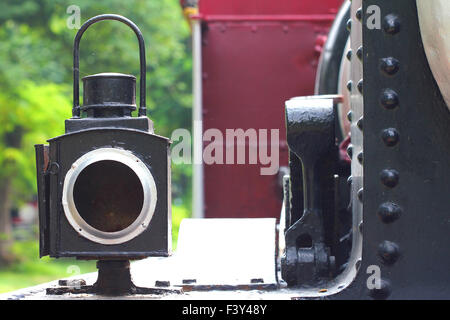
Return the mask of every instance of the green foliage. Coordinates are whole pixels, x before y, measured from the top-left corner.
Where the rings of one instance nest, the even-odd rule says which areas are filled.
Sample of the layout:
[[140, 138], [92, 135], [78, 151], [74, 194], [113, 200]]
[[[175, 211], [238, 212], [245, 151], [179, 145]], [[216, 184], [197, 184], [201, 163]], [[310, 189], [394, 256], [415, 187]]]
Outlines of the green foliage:
[[[69, 117], [71, 108], [67, 96], [69, 92], [67, 85], [49, 83], [45, 84], [35, 83], [29, 80], [22, 80], [20, 88], [16, 88], [8, 92], [0, 92], [0, 122], [4, 125], [0, 127], [0, 147], [0, 179], [8, 175], [13, 177], [13, 189], [16, 202], [22, 200], [29, 200], [29, 195], [37, 193], [36, 186], [34, 149], [33, 145], [37, 143], [44, 143], [47, 138], [58, 135], [64, 132], [64, 123], [62, 119]], [[16, 143], [7, 142], [16, 139], [15, 135], [21, 136], [20, 142]], [[9, 135], [13, 136], [9, 139], [4, 137]]]
[[95, 261], [83, 261], [72, 259], [51, 259], [47, 257], [39, 259], [39, 254], [38, 241], [28, 241], [14, 243], [12, 250], [16, 257], [21, 259], [7, 269], [0, 270], [0, 293], [16, 290], [21, 288], [31, 286], [58, 279], [73, 276], [71, 266], [76, 265], [79, 269], [81, 274], [96, 271]]
[[[34, 143], [44, 143], [46, 139], [64, 133], [64, 119], [70, 117], [72, 98], [71, 92], [72, 78], [72, 54], [73, 40], [77, 30], [71, 30], [65, 25], [69, 16], [66, 12], [68, 6], [75, 4], [81, 8], [81, 23], [93, 16], [105, 13], [115, 13], [128, 17], [140, 27], [146, 41], [147, 71], [147, 91], [149, 116], [155, 123], [155, 133], [167, 136], [176, 128], [190, 128], [191, 86], [191, 66], [189, 28], [183, 17], [177, 0], [151, 0], [147, 1], [133, 0], [79, 0], [75, 3], [71, 0], [1, 0], [0, 5], [0, 130], [0, 179], [12, 178], [14, 198], [16, 203], [30, 198], [36, 191], [34, 159]], [[127, 26], [115, 21], [103, 21], [90, 27], [83, 37], [80, 47], [80, 76], [103, 72], [119, 72], [139, 75], [138, 45], [135, 35]], [[173, 182], [176, 193], [175, 197], [189, 204], [189, 179], [191, 172], [190, 166], [173, 166]]]
[[187, 208], [186, 206], [172, 206], [172, 241], [172, 249], [175, 251], [177, 244], [179, 229], [181, 222], [184, 218], [188, 218], [190, 216], [190, 212]]

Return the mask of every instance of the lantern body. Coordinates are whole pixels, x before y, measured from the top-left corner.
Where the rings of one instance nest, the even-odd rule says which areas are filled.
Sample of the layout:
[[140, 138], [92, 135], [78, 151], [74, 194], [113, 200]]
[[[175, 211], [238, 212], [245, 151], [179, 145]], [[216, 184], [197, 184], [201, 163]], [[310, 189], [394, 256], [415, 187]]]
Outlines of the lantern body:
[[[114, 127], [103, 127], [69, 132], [62, 136], [49, 140], [47, 170], [39, 170], [40, 164], [38, 160], [38, 174], [43, 175], [47, 187], [42, 195], [47, 205], [40, 213], [41, 227], [41, 256], [48, 254], [53, 257], [75, 256], [81, 258], [124, 257], [132, 259], [150, 256], [165, 256], [169, 254], [171, 241], [170, 236], [170, 173], [169, 140], [136, 128]], [[80, 224], [72, 223], [77, 213], [82, 219]], [[74, 175], [74, 164], [79, 167], [85, 166]], [[44, 152], [44, 148], [38, 145], [37, 152]], [[132, 166], [132, 162], [139, 163], [137, 167]], [[38, 159], [45, 157], [38, 155]]]
[[[40, 238], [40, 256], [63, 257], [76, 257], [82, 259], [98, 259], [119, 260], [138, 259], [150, 256], [168, 256], [171, 250], [171, 228], [170, 139], [154, 134], [152, 121], [146, 116], [146, 87], [145, 46], [141, 32], [135, 24], [124, 17], [116, 15], [100, 15], [87, 20], [77, 33], [74, 43], [73, 117], [65, 121], [65, 134], [49, 140], [49, 146], [35, 145], [36, 153]], [[103, 20], [116, 20], [126, 24], [135, 32], [139, 43], [140, 57], [140, 102], [138, 116], [132, 117], [132, 111], [136, 110], [136, 78], [131, 75], [116, 73], [102, 73], [83, 77], [83, 105], [79, 106], [79, 44], [81, 37], [89, 26]]]

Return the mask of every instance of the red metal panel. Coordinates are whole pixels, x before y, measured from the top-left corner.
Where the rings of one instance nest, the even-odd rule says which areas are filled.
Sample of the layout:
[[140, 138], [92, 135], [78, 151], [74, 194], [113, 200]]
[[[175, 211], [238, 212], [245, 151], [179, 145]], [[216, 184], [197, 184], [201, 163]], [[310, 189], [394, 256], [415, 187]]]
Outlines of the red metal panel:
[[[313, 94], [315, 73], [319, 54], [314, 49], [316, 38], [328, 25], [308, 22], [294, 23], [210, 23], [203, 36], [203, 88], [204, 130], [211, 128], [218, 128], [224, 133], [229, 129], [241, 128], [245, 130], [249, 128], [280, 129], [280, 165], [287, 165], [287, 152], [284, 128], [284, 101], [294, 96]], [[260, 176], [260, 165], [205, 165], [204, 169], [205, 197], [205, 217], [275, 217], [279, 215], [281, 207], [281, 189], [278, 185], [277, 176]]]
[[[321, 48], [333, 19], [332, 13], [336, 12], [343, 0], [315, 1], [310, 0], [292, 1], [246, 0], [200, 0], [200, 14], [198, 18], [203, 19], [202, 50], [203, 90], [203, 130], [216, 127], [225, 135], [227, 129], [279, 129], [280, 139], [280, 166], [288, 166], [288, 151], [286, 143], [284, 119], [284, 101], [292, 97], [314, 94], [315, 75]], [[265, 176], [260, 174], [261, 165], [241, 164], [216, 164], [210, 165], [204, 164], [205, 217], [279, 217], [282, 203], [282, 191], [277, 175]], [[227, 150], [223, 147], [224, 157]]]
[[218, 14], [266, 14], [270, 15], [281, 14], [311, 14], [336, 13], [338, 8], [342, 4], [343, 0], [317, 0], [313, 1], [309, 0], [199, 0], [199, 5], [200, 13], [205, 15]]

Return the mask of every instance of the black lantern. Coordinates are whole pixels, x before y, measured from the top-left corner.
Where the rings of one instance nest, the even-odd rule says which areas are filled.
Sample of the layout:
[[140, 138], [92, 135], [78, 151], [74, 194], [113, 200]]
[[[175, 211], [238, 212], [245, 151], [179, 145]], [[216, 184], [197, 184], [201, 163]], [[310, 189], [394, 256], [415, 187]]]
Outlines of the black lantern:
[[[169, 256], [171, 248], [171, 200], [169, 139], [154, 134], [152, 122], [146, 115], [146, 69], [144, 40], [140, 31], [134, 23], [124, 17], [109, 14], [93, 17], [82, 26], [75, 37], [73, 53], [73, 117], [65, 121], [66, 134], [48, 140], [49, 146], [36, 145], [40, 230], [40, 256], [63, 257], [76, 257], [80, 259], [97, 259], [100, 272], [98, 284], [102, 275], [109, 272], [102, 272], [102, 266], [109, 266], [109, 270], [124, 269], [129, 276], [128, 260], [154, 256]], [[115, 73], [103, 73], [83, 77], [83, 106], [79, 106], [79, 43], [83, 34], [89, 26], [103, 20], [115, 20], [125, 23], [134, 31], [139, 41], [140, 59], [140, 103], [137, 117], [132, 117], [131, 112], [136, 109], [136, 78], [131, 75]]]

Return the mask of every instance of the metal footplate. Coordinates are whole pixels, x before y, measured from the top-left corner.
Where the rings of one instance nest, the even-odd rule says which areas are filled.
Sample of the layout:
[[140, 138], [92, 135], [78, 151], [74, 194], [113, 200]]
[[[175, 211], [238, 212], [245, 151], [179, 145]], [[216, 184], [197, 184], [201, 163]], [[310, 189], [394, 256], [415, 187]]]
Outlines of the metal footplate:
[[[153, 258], [133, 263], [133, 272], [141, 275], [146, 274], [145, 279], [141, 276], [141, 285], [158, 283], [181, 288], [185, 291], [236, 290], [266, 290], [277, 289], [276, 264], [276, 219], [270, 218], [263, 218], [259, 219], [184, 219], [180, 226], [177, 250], [170, 258]], [[150, 259], [156, 263], [149, 263]]]
[[[0, 295], [0, 299], [74, 299], [102, 299], [108, 296], [123, 299], [176, 299], [197, 298], [202, 299], [223, 298], [237, 295], [245, 298], [258, 297], [263, 293], [278, 292], [279, 286], [277, 277], [276, 260], [276, 219], [269, 218], [259, 219], [184, 219], [180, 225], [177, 250], [170, 257], [153, 257], [131, 263], [127, 261], [103, 261], [98, 263], [99, 273], [95, 272]], [[286, 292], [284, 298], [289, 299], [291, 294]]]

